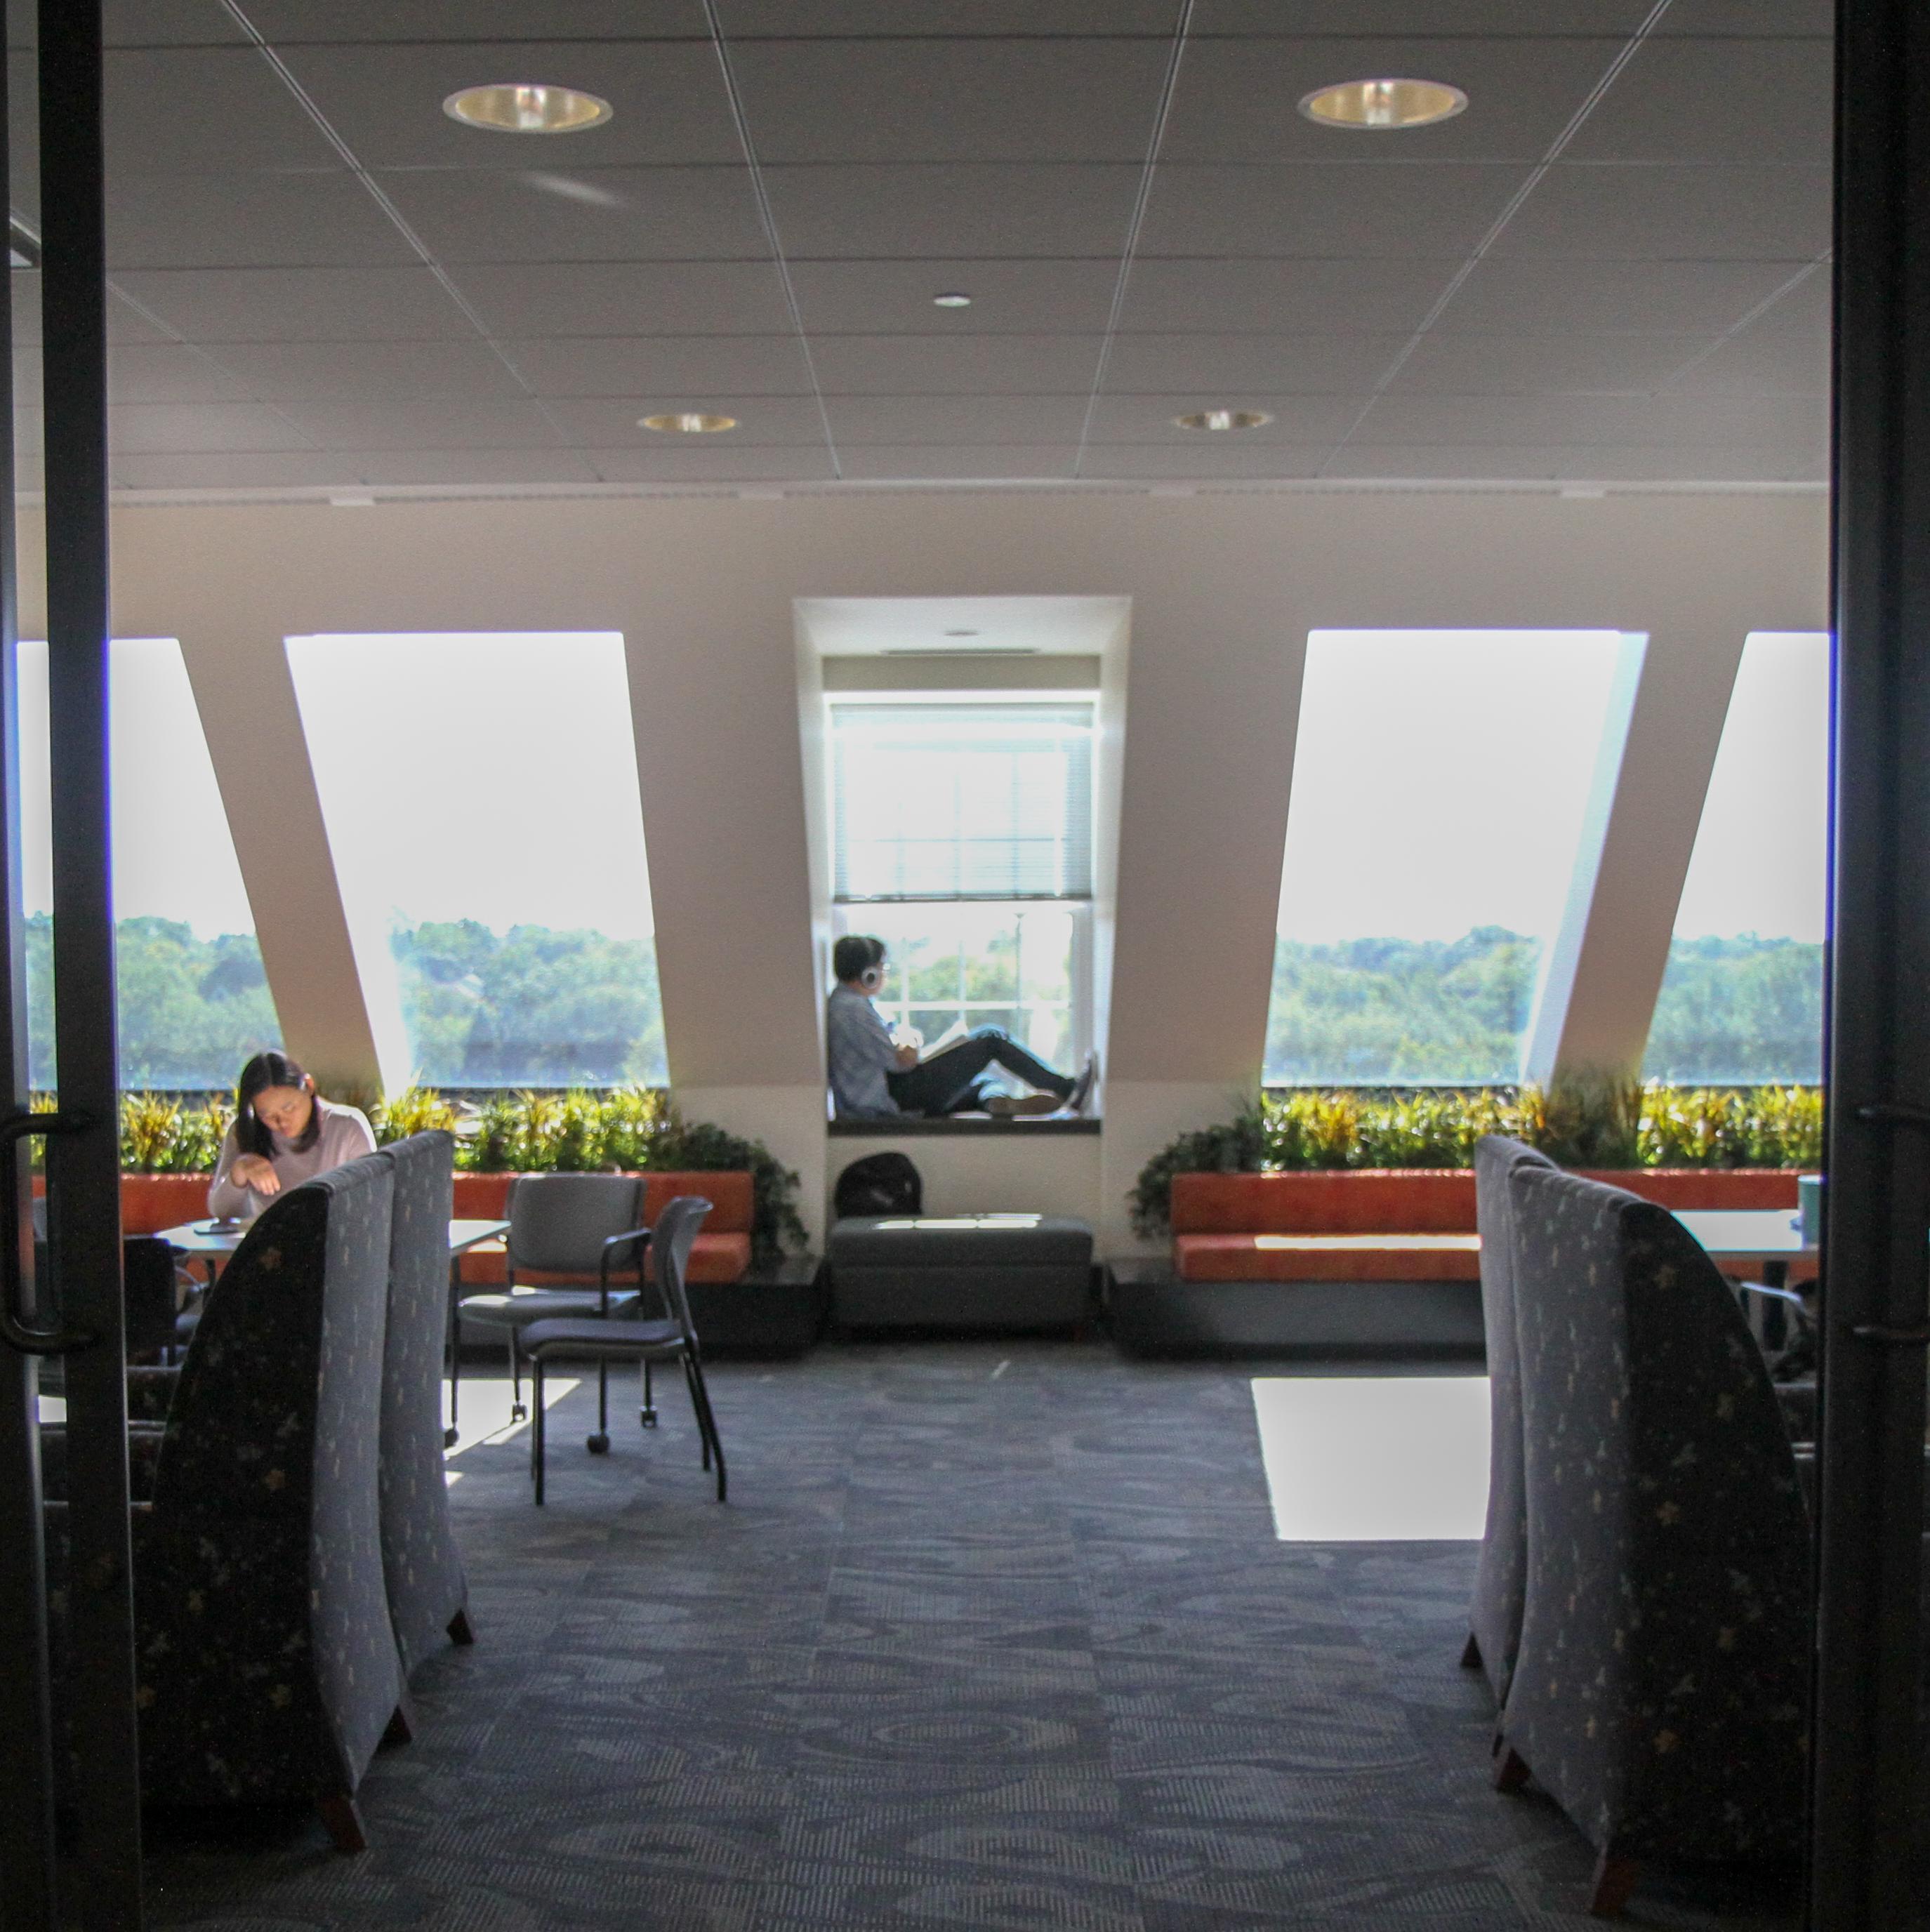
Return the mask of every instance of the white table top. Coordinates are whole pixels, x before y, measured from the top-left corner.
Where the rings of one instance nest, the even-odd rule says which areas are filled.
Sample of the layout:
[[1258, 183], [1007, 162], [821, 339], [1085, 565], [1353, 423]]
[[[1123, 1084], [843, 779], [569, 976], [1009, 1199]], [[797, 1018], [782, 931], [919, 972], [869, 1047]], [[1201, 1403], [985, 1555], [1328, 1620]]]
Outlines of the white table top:
[[[161, 1230], [157, 1238], [167, 1240], [177, 1252], [196, 1256], [225, 1256], [234, 1253], [248, 1231], [248, 1223], [225, 1224], [203, 1222]], [[510, 1224], [505, 1220], [452, 1220], [449, 1224], [449, 1250], [453, 1256], [506, 1234]]]
[[1676, 1217], [1712, 1257], [1718, 1260], [1787, 1259], [1815, 1256], [1817, 1250], [1802, 1233], [1799, 1218], [1793, 1210], [1678, 1210]]

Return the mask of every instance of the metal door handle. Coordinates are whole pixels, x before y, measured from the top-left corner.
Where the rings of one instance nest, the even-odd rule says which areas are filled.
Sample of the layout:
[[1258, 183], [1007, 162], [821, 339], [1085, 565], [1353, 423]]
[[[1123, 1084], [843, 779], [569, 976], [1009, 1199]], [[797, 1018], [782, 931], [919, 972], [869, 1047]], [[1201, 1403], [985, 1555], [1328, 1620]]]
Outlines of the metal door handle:
[[1859, 1324], [1852, 1327], [1849, 1331], [1854, 1338], [1880, 1346], [1902, 1347], [1930, 1347], [1930, 1328], [1901, 1328], [1877, 1324]]
[[1865, 1123], [1930, 1130], [1930, 1109], [1908, 1105], [1883, 1102], [1861, 1106], [1856, 1109], [1856, 1118]]
[[[0, 1270], [5, 1276], [5, 1294], [0, 1303], [0, 1339], [21, 1354], [38, 1356], [61, 1354], [90, 1346], [96, 1338], [91, 1332], [72, 1328], [43, 1328], [31, 1322], [22, 1304], [25, 1283], [20, 1274], [17, 1253], [0, 1257]], [[8, 1150], [23, 1138], [81, 1132], [92, 1124], [86, 1114], [55, 1111], [17, 1112], [0, 1119], [0, 1150]]]

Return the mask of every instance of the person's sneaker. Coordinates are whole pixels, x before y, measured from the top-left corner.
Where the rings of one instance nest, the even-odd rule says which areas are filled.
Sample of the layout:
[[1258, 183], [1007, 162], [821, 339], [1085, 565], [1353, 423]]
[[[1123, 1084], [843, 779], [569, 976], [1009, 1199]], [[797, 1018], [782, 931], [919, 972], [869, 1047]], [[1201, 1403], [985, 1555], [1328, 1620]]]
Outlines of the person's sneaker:
[[1076, 1079], [1071, 1092], [1061, 1104], [1065, 1111], [1076, 1115], [1084, 1112], [1091, 1099], [1099, 1070], [1098, 1055], [1095, 1051], [1088, 1053], [1084, 1066]]
[[1002, 1118], [1048, 1114], [1058, 1111], [1064, 1103], [1050, 1094], [1031, 1094], [1020, 1096], [1003, 1092], [986, 1096], [984, 1110], [994, 1118]]

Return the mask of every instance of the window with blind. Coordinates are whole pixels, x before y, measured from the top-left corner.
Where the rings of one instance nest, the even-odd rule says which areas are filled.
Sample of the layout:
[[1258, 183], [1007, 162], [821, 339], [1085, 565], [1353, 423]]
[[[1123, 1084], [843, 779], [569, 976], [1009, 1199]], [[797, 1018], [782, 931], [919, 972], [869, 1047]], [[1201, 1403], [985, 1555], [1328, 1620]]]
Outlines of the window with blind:
[[915, 1029], [929, 1043], [956, 1030], [998, 1025], [1051, 1064], [1074, 1067], [1091, 1042], [1094, 707], [1090, 702], [916, 702], [833, 700], [829, 706], [833, 890], [837, 932], [868, 933], [884, 940], [890, 963], [877, 1004], [889, 1023]]
[[830, 707], [833, 778], [833, 896], [839, 903], [1088, 899], [1091, 893], [1093, 707], [1088, 704], [917, 704], [835, 703]]

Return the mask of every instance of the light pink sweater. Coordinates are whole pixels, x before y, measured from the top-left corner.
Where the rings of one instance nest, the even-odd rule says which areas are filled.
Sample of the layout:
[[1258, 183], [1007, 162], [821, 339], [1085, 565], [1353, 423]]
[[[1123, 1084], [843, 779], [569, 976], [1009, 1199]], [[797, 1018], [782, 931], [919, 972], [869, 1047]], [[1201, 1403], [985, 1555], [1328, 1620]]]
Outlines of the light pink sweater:
[[[284, 1190], [375, 1150], [375, 1137], [367, 1117], [355, 1108], [326, 1102], [317, 1096], [315, 1105], [321, 1128], [313, 1145], [296, 1151], [281, 1134], [271, 1132], [273, 1149], [270, 1162]], [[272, 1198], [229, 1181], [228, 1171], [241, 1152], [232, 1125], [224, 1142], [208, 1199], [211, 1217], [253, 1220]]]

